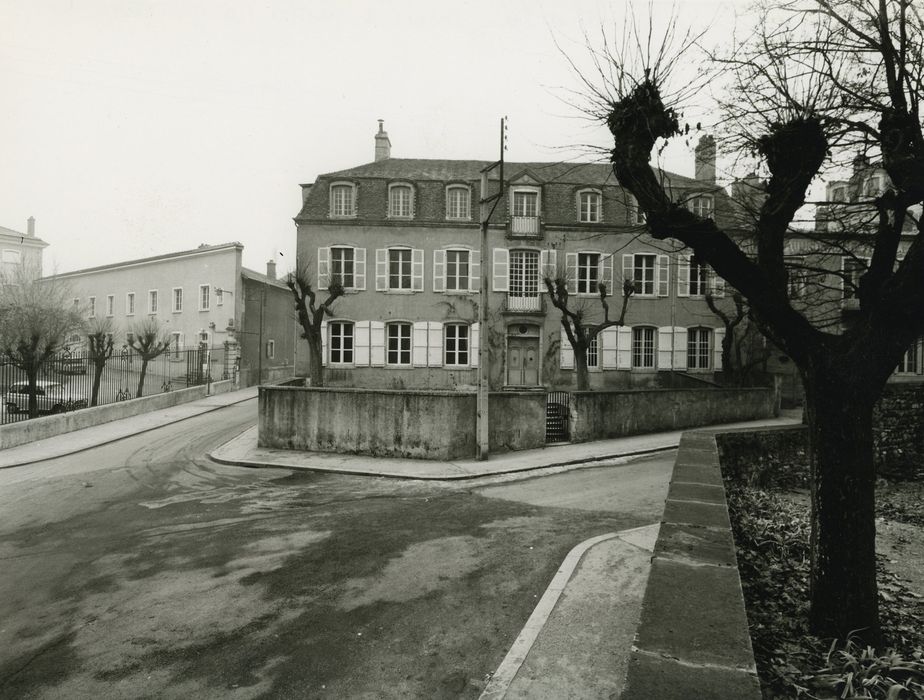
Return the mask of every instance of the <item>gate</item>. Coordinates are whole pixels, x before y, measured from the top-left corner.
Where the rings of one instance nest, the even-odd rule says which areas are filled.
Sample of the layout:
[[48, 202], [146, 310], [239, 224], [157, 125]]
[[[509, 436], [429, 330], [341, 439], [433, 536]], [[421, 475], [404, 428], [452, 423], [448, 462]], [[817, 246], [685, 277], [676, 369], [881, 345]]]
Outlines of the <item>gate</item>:
[[570, 394], [566, 392], [552, 392], [547, 395], [546, 416], [546, 443], [567, 442], [569, 438]]

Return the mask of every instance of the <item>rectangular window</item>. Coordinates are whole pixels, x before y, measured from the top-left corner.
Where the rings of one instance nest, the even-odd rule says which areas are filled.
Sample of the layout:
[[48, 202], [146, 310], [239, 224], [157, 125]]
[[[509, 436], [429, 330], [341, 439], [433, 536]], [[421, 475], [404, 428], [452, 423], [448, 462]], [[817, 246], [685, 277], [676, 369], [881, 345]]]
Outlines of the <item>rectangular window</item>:
[[708, 268], [706, 264], [698, 260], [695, 256], [691, 256], [689, 266], [689, 292], [690, 296], [705, 296], [708, 292]]
[[389, 249], [389, 289], [401, 290], [405, 289], [410, 290], [412, 287], [411, 275], [412, 253], [411, 249]]
[[110, 317], [114, 315], [114, 295], [107, 295], [106, 302], [106, 316]]
[[173, 288], [172, 292], [173, 294], [173, 312], [176, 313], [182, 312], [183, 308], [183, 288]]
[[577, 285], [577, 292], [580, 294], [598, 294], [598, 280], [600, 260], [600, 254], [596, 253], [578, 253], [578, 263], [577, 272], [578, 276]]
[[632, 367], [640, 369], [652, 369], [655, 365], [655, 329], [650, 327], [637, 327], [632, 329]]
[[219, 288], [215, 290], [216, 302], [216, 306], [223, 306], [223, 290]]
[[689, 210], [697, 216], [704, 219], [709, 219], [713, 218], [714, 208], [714, 199], [712, 195], [699, 195], [689, 199]]
[[843, 299], [856, 299], [858, 290], [860, 277], [866, 272], [867, 268], [865, 259], [846, 257], [842, 257], [843, 288]]
[[275, 359], [275, 339], [269, 339], [266, 343], [266, 357], [269, 359]]
[[153, 314], [157, 313], [158, 309], [158, 290], [150, 290], [148, 294], [148, 312]]
[[96, 315], [96, 296], [90, 296], [88, 300], [89, 312], [88, 314], [90, 318], [94, 318]]
[[786, 256], [784, 259], [787, 277], [787, 291], [790, 299], [800, 299], [805, 296], [807, 276], [807, 272], [804, 267], [805, 258], [800, 256]]
[[687, 363], [688, 369], [709, 369], [710, 365], [711, 349], [711, 330], [706, 328], [690, 328], [687, 333]]
[[334, 278], [339, 278], [344, 288], [352, 288], [355, 286], [354, 277], [354, 249], [350, 247], [331, 247], [331, 273]]
[[389, 191], [389, 217], [410, 218], [412, 214], [412, 191], [410, 186], [392, 186]]
[[135, 311], [135, 295], [132, 291], [132, 293], [127, 293], [126, 298], [126, 315], [134, 315]]
[[387, 325], [387, 349], [386, 364], [396, 366], [411, 365], [411, 324], [407, 323], [392, 323]]
[[470, 251], [464, 250], [449, 250], [446, 254], [446, 290], [465, 291], [469, 290], [469, 261]]
[[538, 217], [538, 193], [530, 191], [514, 191], [513, 216], [518, 217]]
[[328, 326], [330, 335], [329, 350], [329, 363], [332, 365], [351, 365], [354, 361], [354, 324], [350, 322], [336, 321], [338, 322], [330, 322]]
[[601, 220], [600, 211], [601, 213], [601, 197], [599, 193], [595, 192], [582, 192], [579, 196], [579, 220], [582, 222], [595, 223]]
[[173, 357], [176, 359], [179, 359], [181, 355], [181, 340], [182, 336], [181, 332], [171, 332], [171, 344]]
[[540, 288], [539, 263], [539, 251], [519, 250], [512, 250], [509, 257], [509, 295], [515, 297], [538, 296]]
[[655, 276], [657, 259], [657, 255], [647, 254], [635, 254], [633, 262], [633, 279], [636, 294], [652, 296], [655, 294]]
[[467, 220], [471, 218], [470, 209], [470, 192], [468, 188], [464, 187], [451, 187], [447, 189], [447, 218], [452, 219]]
[[211, 288], [208, 284], [199, 286], [199, 311], [206, 311], [210, 309]]
[[80, 305], [79, 298], [74, 298], [73, 301], [73, 307], [75, 310], [79, 308], [79, 303]]
[[337, 217], [354, 216], [353, 185], [335, 185], [331, 187], [331, 215]]
[[627, 207], [628, 223], [631, 225], [644, 225], [646, 222], [645, 214], [642, 210], [634, 196], [627, 192], [626, 194], [627, 200]]
[[2, 251], [2, 262], [6, 264], [10, 264], [17, 265], [21, 263], [21, 252], [18, 250], [10, 249], [6, 249]]
[[592, 338], [588, 344], [586, 355], [587, 364], [588, 368], [599, 368], [598, 335]]
[[909, 348], [903, 356], [896, 369], [896, 372], [902, 374], [918, 374], [918, 358], [919, 344], [917, 341]]
[[470, 349], [469, 344], [469, 326], [460, 324], [447, 324], [444, 328], [444, 364], [447, 366], [468, 366]]

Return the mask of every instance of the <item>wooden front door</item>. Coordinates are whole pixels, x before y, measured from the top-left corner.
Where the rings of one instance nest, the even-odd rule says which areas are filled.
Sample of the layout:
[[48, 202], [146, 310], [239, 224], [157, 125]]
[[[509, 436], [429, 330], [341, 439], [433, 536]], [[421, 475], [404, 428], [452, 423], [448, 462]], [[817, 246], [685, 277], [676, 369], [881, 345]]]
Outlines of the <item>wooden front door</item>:
[[535, 337], [509, 337], [507, 351], [507, 384], [514, 386], [537, 386], [539, 382], [539, 339]]

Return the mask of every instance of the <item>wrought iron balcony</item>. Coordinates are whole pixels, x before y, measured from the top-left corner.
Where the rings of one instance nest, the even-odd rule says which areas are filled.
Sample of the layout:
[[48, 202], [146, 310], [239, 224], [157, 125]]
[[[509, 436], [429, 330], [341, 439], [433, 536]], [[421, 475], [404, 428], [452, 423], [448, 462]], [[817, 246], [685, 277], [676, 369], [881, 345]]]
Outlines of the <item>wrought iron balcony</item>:
[[504, 311], [514, 313], [544, 313], [545, 308], [543, 296], [537, 292], [533, 293], [525, 292], [527, 293], [508, 293], [506, 299]]
[[510, 216], [508, 223], [508, 232], [511, 236], [534, 237], [539, 237], [542, 233], [541, 218], [537, 216]]

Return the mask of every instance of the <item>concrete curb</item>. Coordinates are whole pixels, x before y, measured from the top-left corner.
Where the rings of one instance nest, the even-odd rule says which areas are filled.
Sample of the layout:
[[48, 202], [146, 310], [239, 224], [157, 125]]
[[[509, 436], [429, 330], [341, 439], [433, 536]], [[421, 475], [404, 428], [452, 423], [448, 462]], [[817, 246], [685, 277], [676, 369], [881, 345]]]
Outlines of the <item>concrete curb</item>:
[[[342, 474], [428, 481], [456, 481], [476, 479], [491, 476], [521, 473], [559, 467], [593, 466], [596, 462], [620, 458], [638, 457], [676, 449], [680, 442], [673, 441], [645, 449], [600, 454], [567, 460], [557, 460], [526, 466], [511, 466], [505, 467], [499, 460], [494, 468], [486, 467], [491, 462], [439, 462], [421, 461], [420, 466], [440, 465], [447, 473], [414, 474], [383, 470], [372, 470], [342, 466], [299, 463], [294, 455], [278, 462], [270, 462], [264, 459], [230, 456], [239, 446], [233, 443], [252, 440], [249, 434], [258, 429], [254, 425], [206, 455], [213, 461], [220, 464], [253, 468], [279, 468]], [[357, 460], [375, 461], [379, 458], [356, 455]], [[482, 467], [480, 471], [466, 471], [469, 465]]]

